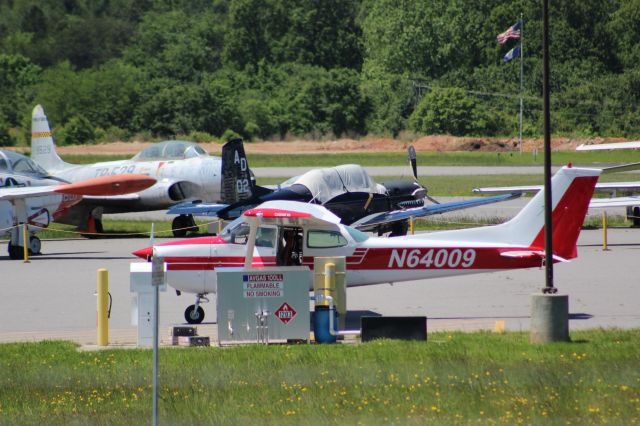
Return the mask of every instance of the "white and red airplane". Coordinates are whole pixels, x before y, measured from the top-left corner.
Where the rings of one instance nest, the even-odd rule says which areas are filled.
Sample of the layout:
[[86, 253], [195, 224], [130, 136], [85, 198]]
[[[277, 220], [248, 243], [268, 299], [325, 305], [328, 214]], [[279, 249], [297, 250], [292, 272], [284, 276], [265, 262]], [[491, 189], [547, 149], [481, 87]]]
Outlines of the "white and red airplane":
[[[135, 251], [133, 255], [149, 259], [155, 249], [156, 256], [162, 256], [167, 264], [166, 282], [177, 290], [197, 294], [196, 303], [186, 308], [185, 319], [191, 323], [200, 323], [204, 317], [201, 301], [207, 301], [206, 295], [216, 292], [216, 267], [242, 267], [249, 268], [295, 265], [313, 266], [315, 256], [346, 256], [346, 280], [348, 286], [360, 286], [522, 268], [540, 267], [545, 258], [544, 245], [544, 191], [540, 191], [515, 218], [500, 225], [386, 238], [373, 237], [340, 223], [340, 219], [322, 206], [289, 201], [271, 201], [244, 212], [243, 216], [233, 222], [217, 237], [203, 237], [165, 243]], [[600, 169], [573, 168], [569, 166], [561, 169], [552, 179], [554, 261], [559, 262], [577, 257], [576, 244]]]
[[[0, 187], [0, 235], [9, 235], [8, 252], [11, 259], [22, 259], [24, 245], [21, 224], [27, 223], [29, 236], [26, 246], [31, 254], [39, 254], [41, 245], [40, 239], [32, 234], [46, 227], [68, 209], [82, 200], [82, 196], [109, 195], [118, 195], [141, 191], [156, 183], [156, 179], [145, 175], [129, 174], [98, 177], [77, 182], [54, 185]], [[35, 180], [29, 183], [34, 185], [39, 182]]]

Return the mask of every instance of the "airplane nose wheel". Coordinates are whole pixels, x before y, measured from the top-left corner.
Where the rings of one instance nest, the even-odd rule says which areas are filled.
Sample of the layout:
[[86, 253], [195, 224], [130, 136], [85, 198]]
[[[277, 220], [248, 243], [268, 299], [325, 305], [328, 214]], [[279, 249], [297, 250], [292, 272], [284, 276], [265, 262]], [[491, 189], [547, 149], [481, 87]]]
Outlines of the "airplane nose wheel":
[[185, 310], [185, 320], [190, 324], [198, 324], [202, 322], [204, 318], [205, 314], [203, 309], [201, 306], [191, 305]]

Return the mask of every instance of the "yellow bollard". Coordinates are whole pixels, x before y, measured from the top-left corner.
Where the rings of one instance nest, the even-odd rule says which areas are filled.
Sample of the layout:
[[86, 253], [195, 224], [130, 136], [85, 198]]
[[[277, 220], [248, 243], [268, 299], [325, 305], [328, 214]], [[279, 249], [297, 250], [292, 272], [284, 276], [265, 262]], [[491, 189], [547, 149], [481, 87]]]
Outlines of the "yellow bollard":
[[218, 234], [219, 236], [222, 231], [222, 220], [218, 220]]
[[28, 232], [27, 223], [23, 223], [23, 247], [24, 263], [30, 263], [28, 253], [28, 240], [29, 242], [28, 236]]
[[414, 235], [414, 217], [412, 216], [410, 216], [409, 220], [409, 224], [410, 234], [413, 235]]
[[603, 233], [603, 251], [608, 251], [608, 244], [607, 221], [607, 215], [606, 211], [603, 211], [602, 215]]
[[497, 333], [504, 333], [505, 331], [505, 321], [503, 320], [496, 320], [495, 323], [494, 327], [494, 331]]
[[103, 268], [97, 270], [97, 281], [98, 279], [97, 288], [97, 346], [107, 346], [109, 342], [108, 329], [108, 270]]

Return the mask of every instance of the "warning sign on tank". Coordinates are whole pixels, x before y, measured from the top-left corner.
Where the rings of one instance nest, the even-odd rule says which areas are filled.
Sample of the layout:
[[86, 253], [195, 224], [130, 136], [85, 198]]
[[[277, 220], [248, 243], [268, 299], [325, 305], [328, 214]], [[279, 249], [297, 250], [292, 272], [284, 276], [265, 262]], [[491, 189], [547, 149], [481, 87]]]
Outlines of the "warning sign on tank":
[[297, 312], [287, 303], [285, 302], [274, 312], [275, 316], [282, 322], [286, 325], [290, 321], [294, 318]]
[[283, 274], [279, 274], [246, 274], [242, 276], [243, 280], [243, 294], [245, 298], [285, 297], [284, 296]]

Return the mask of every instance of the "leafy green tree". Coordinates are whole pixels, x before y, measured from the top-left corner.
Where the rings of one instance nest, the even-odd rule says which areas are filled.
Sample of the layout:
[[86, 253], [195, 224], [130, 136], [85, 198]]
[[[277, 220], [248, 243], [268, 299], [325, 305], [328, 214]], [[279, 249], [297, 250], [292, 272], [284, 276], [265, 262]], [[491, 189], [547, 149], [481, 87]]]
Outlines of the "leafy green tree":
[[56, 132], [56, 142], [62, 145], [70, 145], [89, 144], [95, 142], [95, 127], [87, 118], [82, 115], [75, 115], [69, 119], [69, 121]]
[[32, 63], [26, 57], [19, 55], [10, 55], [0, 54], [0, 115], [10, 127], [19, 125], [21, 119], [21, 115], [29, 111], [29, 105], [32, 99], [31, 89], [38, 79], [41, 69]]
[[486, 116], [477, 109], [476, 101], [462, 90], [455, 88], [435, 88], [425, 95], [409, 119], [409, 126], [414, 131], [427, 134], [448, 134], [460, 136], [483, 130], [487, 127]]

